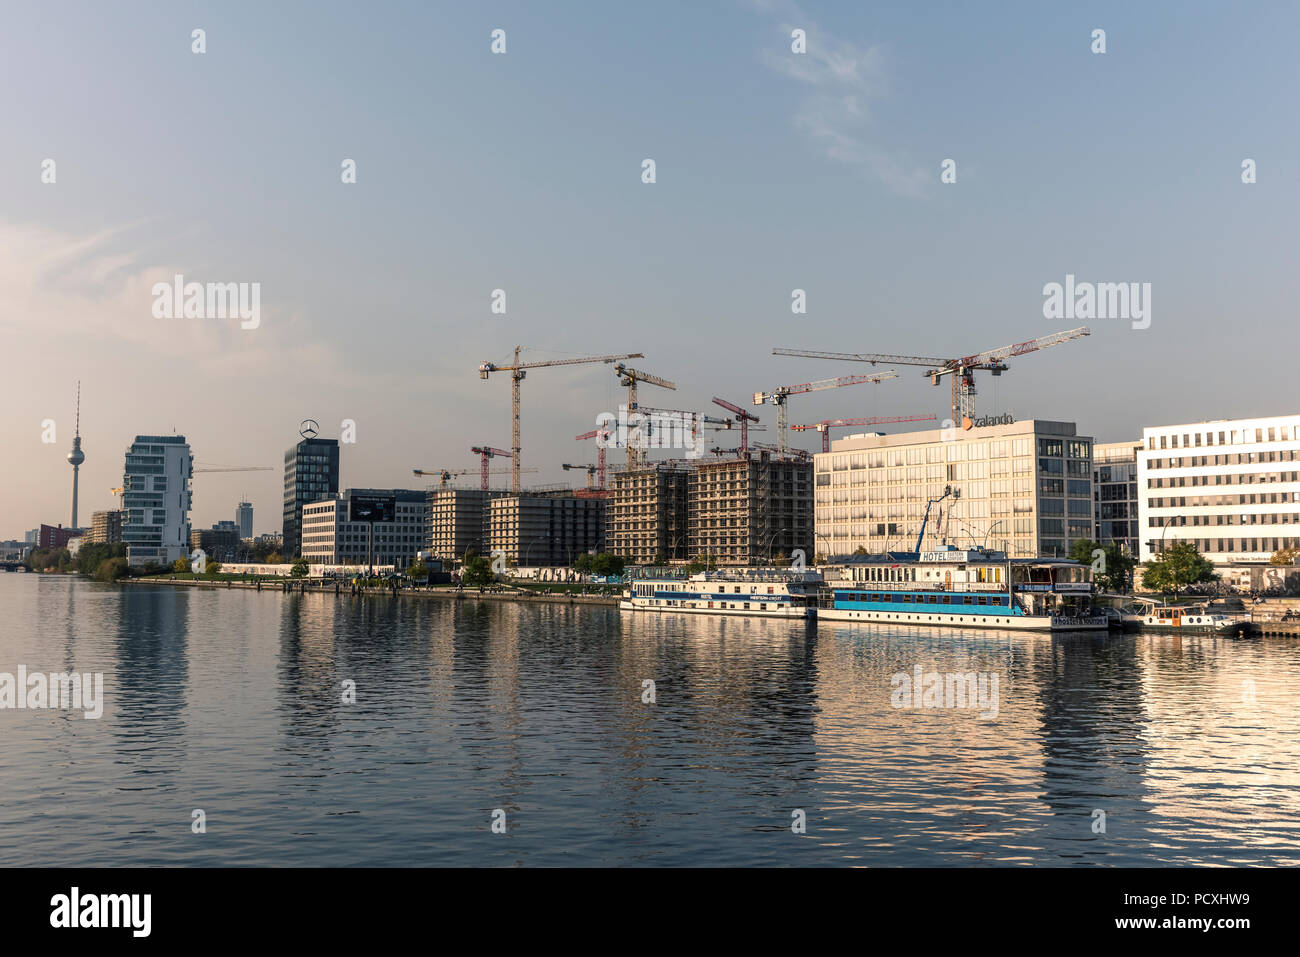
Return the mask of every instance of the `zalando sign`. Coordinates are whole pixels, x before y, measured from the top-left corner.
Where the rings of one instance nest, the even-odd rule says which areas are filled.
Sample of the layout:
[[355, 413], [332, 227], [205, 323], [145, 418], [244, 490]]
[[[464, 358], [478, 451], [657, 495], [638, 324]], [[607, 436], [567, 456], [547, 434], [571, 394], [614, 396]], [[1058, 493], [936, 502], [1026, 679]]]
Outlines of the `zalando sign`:
[[997, 416], [988, 416], [975, 418], [963, 417], [963, 430], [969, 430], [974, 427], [987, 427], [991, 426], [1012, 424], [1016, 421], [1012, 415], [1009, 413]]

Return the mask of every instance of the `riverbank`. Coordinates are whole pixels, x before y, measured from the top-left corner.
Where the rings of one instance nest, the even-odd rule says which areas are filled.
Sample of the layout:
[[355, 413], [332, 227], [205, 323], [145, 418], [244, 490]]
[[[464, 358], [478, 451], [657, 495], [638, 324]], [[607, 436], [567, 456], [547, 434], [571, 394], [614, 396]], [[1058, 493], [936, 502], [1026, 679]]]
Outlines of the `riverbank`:
[[520, 591], [480, 592], [476, 589], [459, 590], [447, 587], [393, 589], [382, 587], [359, 587], [339, 582], [325, 583], [287, 579], [243, 582], [232, 580], [177, 579], [165, 578], [132, 578], [120, 580], [120, 584], [131, 586], [155, 584], [171, 586], [221, 590], [238, 589], [285, 593], [351, 595], [366, 595], [437, 600], [464, 600], [469, 599], [591, 605], [617, 607], [619, 600], [617, 596], [570, 594], [542, 594]]

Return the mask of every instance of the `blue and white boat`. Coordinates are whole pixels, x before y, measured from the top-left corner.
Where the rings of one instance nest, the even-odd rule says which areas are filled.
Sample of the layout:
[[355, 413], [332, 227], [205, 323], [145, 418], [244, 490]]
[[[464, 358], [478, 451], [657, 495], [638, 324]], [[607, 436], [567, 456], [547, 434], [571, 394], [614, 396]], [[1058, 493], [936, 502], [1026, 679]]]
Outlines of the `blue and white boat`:
[[661, 577], [632, 578], [619, 603], [622, 610], [780, 618], [814, 618], [822, 576], [815, 571], [778, 568], [729, 568], [724, 570], [699, 572], [687, 578]]
[[827, 566], [817, 610], [819, 620], [1044, 631], [1107, 630], [1108, 616], [1093, 607], [1094, 586], [1090, 566], [1063, 559], [1009, 559], [1003, 553], [980, 548], [964, 550], [949, 545], [927, 552], [891, 553]]

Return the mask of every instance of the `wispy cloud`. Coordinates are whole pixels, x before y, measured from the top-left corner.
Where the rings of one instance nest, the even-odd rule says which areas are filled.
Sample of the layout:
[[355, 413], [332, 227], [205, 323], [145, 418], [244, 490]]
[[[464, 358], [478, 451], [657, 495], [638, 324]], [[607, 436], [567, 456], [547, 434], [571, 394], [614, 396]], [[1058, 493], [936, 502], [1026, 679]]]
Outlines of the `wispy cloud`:
[[[888, 94], [884, 52], [879, 45], [865, 46], [833, 37], [822, 29], [795, 4], [784, 0], [752, 0], [751, 6], [759, 12], [776, 20], [786, 45], [784, 52], [764, 51], [763, 60], [769, 68], [809, 88], [809, 95], [792, 118], [793, 127], [820, 145], [830, 159], [861, 168], [894, 191], [906, 195], [922, 195], [928, 178], [922, 169], [880, 142], [880, 134], [872, 129], [869, 101]], [[797, 28], [805, 31], [808, 50], [800, 55], [789, 51], [791, 32]]]

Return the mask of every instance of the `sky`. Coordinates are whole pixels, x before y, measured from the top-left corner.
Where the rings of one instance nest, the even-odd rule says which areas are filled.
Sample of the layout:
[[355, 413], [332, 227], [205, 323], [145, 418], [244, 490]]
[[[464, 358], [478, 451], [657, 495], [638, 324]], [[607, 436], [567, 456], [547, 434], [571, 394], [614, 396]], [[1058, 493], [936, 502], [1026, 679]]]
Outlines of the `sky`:
[[[712, 396], [751, 406], [753, 392], [867, 370], [852, 363], [772, 355], [772, 348], [961, 357], [1085, 324], [1091, 336], [1012, 360], [1004, 376], [977, 376], [979, 414], [1072, 421], [1100, 442], [1134, 438], [1145, 425], [1298, 412], [1294, 356], [1300, 351], [1295, 226], [1300, 219], [1300, 75], [1293, 50], [1300, 10], [1294, 3], [853, 3], [728, 0], [712, 3], [80, 3], [6, 2], [0, 19], [0, 352], [5, 362], [0, 539], [69, 520], [76, 382], [82, 385], [80, 520], [115, 504], [125, 450], [136, 434], [185, 434], [200, 465], [271, 466], [271, 471], [195, 475], [194, 527], [230, 518], [242, 497], [255, 503], [255, 532], [279, 531], [283, 457], [308, 417], [330, 438], [352, 419], [356, 441], [341, 448], [343, 487], [420, 487], [412, 468], [476, 468], [471, 445], [511, 446], [509, 375], [478, 376], [481, 361], [506, 362], [517, 344], [528, 361], [609, 353], [645, 353], [631, 365], [676, 382], [675, 393], [642, 385], [641, 403], [725, 415]], [[595, 462], [593, 443], [573, 441], [625, 398], [608, 364], [536, 369], [522, 382], [525, 483], [584, 482], [559, 464]], [[950, 395], [914, 366], [897, 366], [898, 379], [792, 397], [791, 423], [852, 416], [949, 415]], [[1077, 281], [1151, 283], [1149, 328], [1121, 318], [1047, 319], [1044, 285]], [[260, 320], [156, 317], [154, 287], [180, 273], [187, 282], [258, 283]], [[819, 449], [818, 433], [802, 432], [791, 444]], [[792, 52], [794, 29], [806, 31], [806, 53]], [[806, 313], [792, 312], [794, 289], [805, 290]], [[505, 314], [491, 311], [495, 289], [505, 290]], [[655, 182], [643, 182], [643, 160], [654, 159]], [[1243, 183], [1244, 160], [1254, 160], [1256, 182]], [[753, 409], [771, 427], [774, 408]]]

